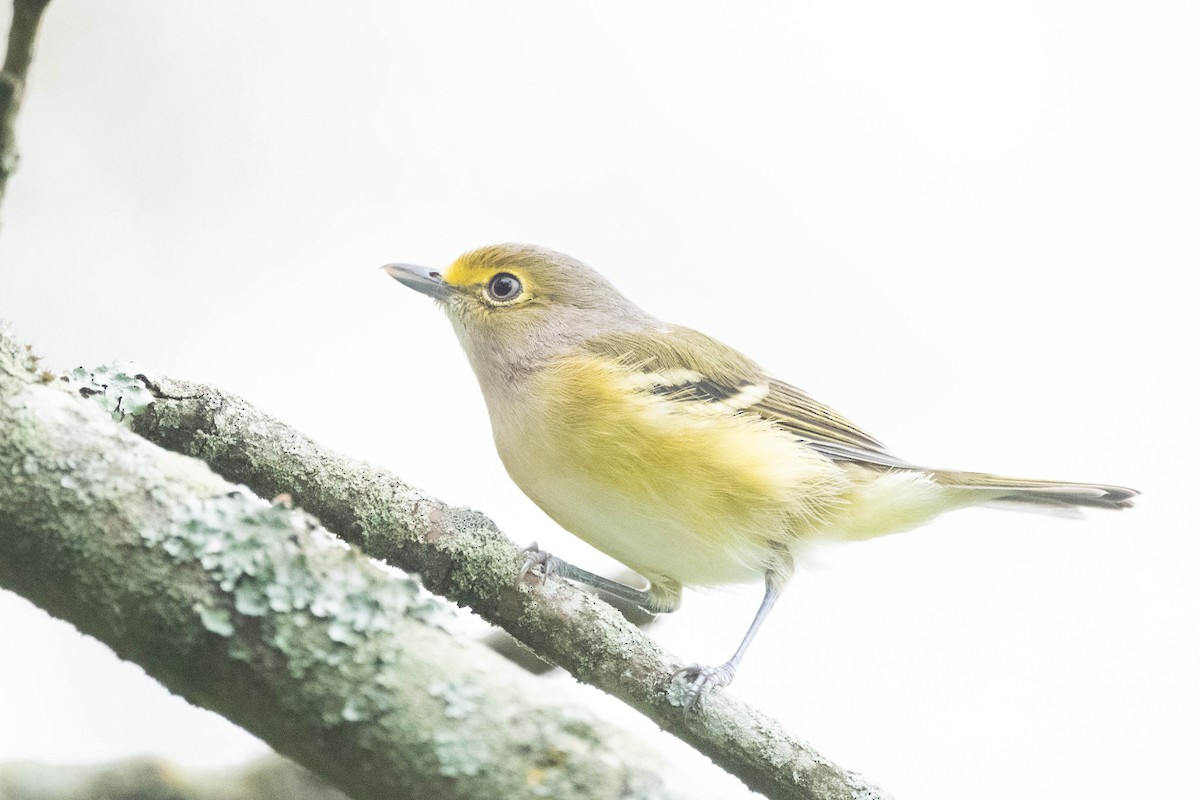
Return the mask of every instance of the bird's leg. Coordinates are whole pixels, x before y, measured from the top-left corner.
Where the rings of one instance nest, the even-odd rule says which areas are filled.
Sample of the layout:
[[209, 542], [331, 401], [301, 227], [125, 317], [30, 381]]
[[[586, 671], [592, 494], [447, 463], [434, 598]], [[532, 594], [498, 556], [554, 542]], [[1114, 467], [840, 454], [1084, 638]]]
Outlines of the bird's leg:
[[715, 667], [693, 664], [677, 671], [673, 677], [673, 690], [669, 698], [671, 703], [681, 707], [687, 712], [703, 704], [704, 698], [716, 687], [729, 685], [734, 679], [737, 668], [751, 643], [780, 595], [786, 579], [779, 570], [768, 569], [765, 574], [765, 593], [759, 608], [750, 626], [732, 657], [722, 665]]
[[582, 569], [539, 549], [536, 542], [524, 549], [525, 558], [520, 571], [518, 580], [522, 579], [536, 567], [540, 566], [542, 580], [553, 575], [598, 589], [639, 607], [651, 613], [667, 613], [677, 609], [681, 599], [681, 587], [673, 582], [652, 582], [647, 589], [640, 590]]

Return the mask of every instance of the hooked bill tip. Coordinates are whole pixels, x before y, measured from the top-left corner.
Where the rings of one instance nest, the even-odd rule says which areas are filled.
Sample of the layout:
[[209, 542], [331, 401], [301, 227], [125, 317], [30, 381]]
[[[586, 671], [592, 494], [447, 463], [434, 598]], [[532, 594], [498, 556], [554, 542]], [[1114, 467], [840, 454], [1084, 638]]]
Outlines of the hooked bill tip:
[[394, 279], [410, 288], [439, 300], [445, 299], [451, 292], [451, 287], [443, 281], [441, 272], [417, 265], [398, 263], [388, 263], [380, 268]]

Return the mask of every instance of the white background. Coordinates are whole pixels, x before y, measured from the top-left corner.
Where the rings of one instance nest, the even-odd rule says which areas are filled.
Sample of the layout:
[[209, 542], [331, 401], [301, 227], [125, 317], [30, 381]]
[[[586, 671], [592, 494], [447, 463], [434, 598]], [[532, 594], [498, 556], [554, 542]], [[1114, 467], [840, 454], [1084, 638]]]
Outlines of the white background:
[[[589, 262], [659, 317], [707, 330], [843, 411], [907, 458], [932, 465], [1132, 485], [1146, 492], [1136, 510], [1077, 521], [985, 510], [961, 511], [910, 534], [828, 551], [788, 589], [731, 691], [766, 708], [825, 753], [904, 798], [1183, 797], [1191, 793], [1200, 734], [1200, 541], [1195, 522], [1197, 415], [1195, 292], [1200, 175], [1195, 5], [1181, 2], [829, 3], [330, 3], [56, 0], [50, 9], [20, 128], [23, 162], [6, 199], [0, 246], [0, 312], [59, 369], [129, 358], [178, 377], [207, 380], [239, 392], [341, 451], [371, 460], [448, 500], [486, 510], [509, 534], [596, 569], [606, 561], [559, 530], [510, 484], [493, 452], [481, 399], [447, 324], [428, 302], [376, 272], [388, 260], [444, 265], [468, 247], [515, 239], [559, 248]], [[0, 758], [75, 763], [153, 752], [196, 766], [235, 764], [263, 748], [244, 732], [169, 695], [139, 670], [10, 594], [0, 594]], [[759, 602], [756, 587], [686, 595], [683, 609], [650, 632], [684, 660], [723, 661]], [[551, 679], [653, 742], [677, 765], [671, 784], [697, 798], [746, 796], [741, 786], [610, 699]]]

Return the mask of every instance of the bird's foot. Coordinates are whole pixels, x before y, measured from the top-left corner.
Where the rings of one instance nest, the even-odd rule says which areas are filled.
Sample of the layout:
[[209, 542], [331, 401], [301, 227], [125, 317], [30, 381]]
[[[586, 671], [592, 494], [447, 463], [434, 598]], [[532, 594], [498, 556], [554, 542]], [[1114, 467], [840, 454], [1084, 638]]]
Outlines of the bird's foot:
[[673, 705], [682, 708], [686, 714], [694, 709], [702, 709], [705, 700], [714, 688], [727, 686], [732, 682], [736, 672], [736, 666], [728, 662], [716, 667], [694, 664], [684, 667], [674, 673], [667, 700]]
[[524, 560], [518, 574], [518, 582], [524, 582], [527, 576], [532, 575], [534, 584], [543, 584], [546, 579], [555, 574], [558, 568], [563, 562], [549, 553], [539, 549], [537, 542], [534, 542], [522, 550]]

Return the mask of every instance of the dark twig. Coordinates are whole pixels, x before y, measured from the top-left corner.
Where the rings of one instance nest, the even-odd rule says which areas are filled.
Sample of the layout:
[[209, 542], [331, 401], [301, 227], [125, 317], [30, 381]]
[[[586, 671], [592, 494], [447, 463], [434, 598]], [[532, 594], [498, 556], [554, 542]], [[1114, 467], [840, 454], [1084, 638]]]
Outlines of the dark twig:
[[28, 72], [34, 53], [37, 34], [43, 15], [50, 0], [14, 0], [12, 17], [5, 60], [0, 75], [0, 202], [2, 204], [8, 179], [18, 165], [18, 156], [15, 138], [15, 125], [24, 95]]

